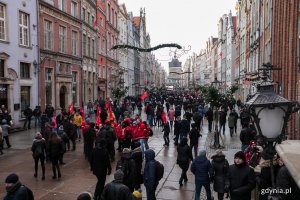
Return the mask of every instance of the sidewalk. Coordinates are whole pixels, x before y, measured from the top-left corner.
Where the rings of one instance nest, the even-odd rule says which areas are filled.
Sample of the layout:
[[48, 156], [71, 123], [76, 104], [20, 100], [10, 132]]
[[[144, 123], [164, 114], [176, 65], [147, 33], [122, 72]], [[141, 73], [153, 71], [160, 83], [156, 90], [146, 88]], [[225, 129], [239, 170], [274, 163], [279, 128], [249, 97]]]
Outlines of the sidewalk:
[[[46, 180], [42, 182], [40, 170], [37, 179], [33, 177], [34, 169], [34, 162], [32, 158], [30, 149], [34, 135], [35, 129], [11, 134], [10, 137], [13, 148], [4, 150], [4, 155], [0, 157], [0, 198], [3, 198], [5, 191], [4, 181], [7, 175], [13, 172], [18, 174], [22, 182], [30, 187], [34, 191], [35, 199], [50, 200], [74, 200], [82, 191], [90, 191], [93, 195], [96, 182], [96, 178], [89, 169], [88, 163], [83, 156], [83, 143], [78, 143], [76, 152], [67, 152], [64, 157], [65, 165], [61, 166], [62, 176], [61, 180], [52, 180], [52, 172], [50, 163], [46, 163]], [[188, 200], [194, 199], [195, 188], [194, 183], [194, 175], [188, 170], [188, 182], [180, 188], [178, 183], [181, 173], [180, 167], [176, 164], [177, 152], [172, 139], [174, 134], [170, 134], [170, 139], [172, 142], [168, 148], [163, 147], [164, 142], [161, 131], [163, 129], [155, 127], [154, 130], [154, 136], [149, 139], [149, 145], [156, 153], [156, 159], [162, 162], [165, 168], [164, 176], [157, 189], [157, 199]], [[225, 147], [223, 150], [227, 157], [229, 164], [233, 164], [233, 157], [234, 153], [240, 150], [239, 136], [235, 135], [230, 139], [229, 130], [227, 127], [224, 139]], [[207, 133], [207, 123], [205, 120], [202, 134], [203, 136], [199, 141], [199, 149], [206, 149], [208, 153], [209, 158], [215, 150], [209, 148], [213, 135]], [[107, 176], [106, 182], [112, 182], [114, 169], [111, 176]], [[143, 199], [147, 199], [145, 189], [142, 185]], [[116, 162], [112, 162], [112, 168], [115, 169]], [[120, 156], [117, 152], [116, 161]], [[201, 199], [205, 199], [203, 194]], [[215, 200], [217, 195], [214, 193]], [[144, 113], [142, 118], [145, 119]], [[203, 189], [201, 193], [205, 193]], [[240, 132], [238, 128], [238, 133]]]

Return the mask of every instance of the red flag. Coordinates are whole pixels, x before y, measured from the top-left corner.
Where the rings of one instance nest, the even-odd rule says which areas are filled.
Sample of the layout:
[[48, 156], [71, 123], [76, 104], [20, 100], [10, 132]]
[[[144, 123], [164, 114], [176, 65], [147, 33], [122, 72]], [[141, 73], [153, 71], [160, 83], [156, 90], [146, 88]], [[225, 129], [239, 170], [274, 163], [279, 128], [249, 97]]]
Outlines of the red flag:
[[220, 55], [221, 58], [222, 56], [222, 50], [219, 55]]
[[147, 91], [143, 91], [145, 92], [141, 95], [140, 99], [141, 97], [141, 100], [143, 100], [147, 98], [149, 96]]
[[74, 111], [74, 105], [73, 100], [69, 106], [69, 113], [73, 113]]
[[95, 125], [96, 124], [97, 125], [101, 124], [100, 113], [101, 113], [101, 109], [99, 105], [97, 105], [96, 119]]

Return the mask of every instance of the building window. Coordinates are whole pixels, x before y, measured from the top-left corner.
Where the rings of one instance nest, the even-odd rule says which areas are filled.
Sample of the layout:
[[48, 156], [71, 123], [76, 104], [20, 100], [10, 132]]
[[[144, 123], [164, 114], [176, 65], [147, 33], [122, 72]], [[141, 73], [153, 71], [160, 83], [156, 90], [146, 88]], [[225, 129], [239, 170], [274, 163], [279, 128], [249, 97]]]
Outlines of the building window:
[[19, 41], [20, 45], [27, 46], [29, 46], [29, 15], [23, 12], [20, 12], [19, 15]]
[[105, 54], [105, 39], [102, 39], [102, 53]]
[[117, 13], [115, 11], [115, 27], [117, 27], [117, 22], [118, 18], [117, 17]]
[[91, 18], [92, 22], [92, 26], [95, 27], [96, 27], [95, 17], [93, 15]]
[[73, 1], [71, 3], [71, 15], [75, 17], [77, 16], [77, 3]]
[[87, 23], [90, 24], [91, 24], [90, 19], [90, 12], [87, 12]]
[[103, 26], [103, 20], [101, 16], [99, 20], [100, 20], [100, 26]]
[[99, 45], [98, 48], [98, 54], [101, 54], [101, 37], [98, 37], [99, 44], [97, 45]]
[[77, 32], [76, 31], [72, 31], [72, 54], [75, 56], [77, 56], [77, 40], [78, 36], [77, 38]]
[[111, 22], [111, 16], [110, 11], [111, 13], [110, 8], [110, 4], [108, 4], [107, 12], [108, 14], [108, 21]]
[[84, 8], [82, 8], [82, 20], [85, 21], [85, 16], [86, 18], [85, 12], [86, 14], [86, 9]]
[[0, 60], [0, 77], [4, 77], [5, 76], [4, 71], [4, 65], [5, 61], [1, 59]]
[[87, 46], [87, 51], [88, 49], [87, 56], [89, 56], [90, 58], [91, 54], [91, 41], [90, 37], [88, 37]]
[[20, 65], [20, 78], [25, 79], [29, 79], [30, 77], [30, 65], [29, 63], [25, 63], [21, 62]]
[[83, 53], [84, 57], [86, 54], [86, 36], [87, 35], [83, 34], [83, 47], [82, 45], [83, 51], [82, 49]]
[[45, 74], [46, 90], [45, 92], [46, 96], [46, 103], [47, 105], [52, 103], [52, 81], [51, 83], [52, 79], [52, 69], [50, 68], [46, 68], [45, 70]]
[[74, 104], [77, 104], [77, 72], [72, 72], [72, 98], [74, 102]]
[[92, 50], [91, 55], [92, 53], [91, 57], [94, 58], [95, 58], [95, 41], [96, 40], [92, 39]]
[[58, 3], [58, 7], [60, 10], [65, 11], [65, 0], [59, 0]]
[[30, 87], [28, 86], [21, 86], [20, 90], [21, 104], [21, 117], [24, 118], [25, 118], [24, 113], [23, 115], [23, 111], [27, 108], [25, 107], [30, 106]]
[[5, 5], [0, 3], [0, 40], [5, 41], [6, 41], [6, 7]]
[[45, 20], [44, 23], [44, 48], [50, 50], [52, 50], [52, 43], [53, 33], [52, 26], [52, 22], [51, 22], [47, 20]]
[[59, 26], [59, 51], [63, 53], [67, 52], [66, 51], [66, 28], [62, 26]]

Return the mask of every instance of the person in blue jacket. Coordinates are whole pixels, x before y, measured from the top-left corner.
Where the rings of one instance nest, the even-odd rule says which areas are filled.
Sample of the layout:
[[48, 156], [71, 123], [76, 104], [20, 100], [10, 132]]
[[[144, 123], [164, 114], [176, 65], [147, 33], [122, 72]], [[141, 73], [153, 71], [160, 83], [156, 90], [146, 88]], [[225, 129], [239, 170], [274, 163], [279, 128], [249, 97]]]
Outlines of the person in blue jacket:
[[195, 176], [195, 185], [196, 187], [195, 200], [199, 200], [202, 186], [204, 186], [204, 187], [206, 191], [207, 199], [210, 200], [211, 198], [210, 182], [211, 178], [212, 168], [210, 161], [207, 159], [205, 150], [203, 150], [199, 152], [199, 156], [196, 157], [193, 161], [191, 167], [191, 171]]
[[149, 149], [145, 151], [145, 157], [146, 161], [144, 171], [144, 185], [146, 189], [147, 200], [156, 200], [155, 193], [155, 191], [158, 185], [158, 180], [156, 180], [155, 175], [156, 168], [154, 167], [156, 166], [155, 161], [155, 152], [151, 149]]

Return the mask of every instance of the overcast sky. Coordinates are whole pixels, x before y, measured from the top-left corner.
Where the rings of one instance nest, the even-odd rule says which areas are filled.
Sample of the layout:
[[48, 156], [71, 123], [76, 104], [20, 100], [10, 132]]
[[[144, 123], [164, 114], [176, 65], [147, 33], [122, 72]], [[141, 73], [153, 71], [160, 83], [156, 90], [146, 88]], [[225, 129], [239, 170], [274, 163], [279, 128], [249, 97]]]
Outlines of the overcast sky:
[[[127, 12], [133, 12], [133, 16], [139, 16], [140, 8], [145, 8], [146, 16], [146, 25], [147, 31], [150, 35], [152, 47], [164, 43], [176, 43], [187, 48], [190, 44], [191, 48], [188, 54], [179, 58], [183, 66], [187, 57], [192, 54], [193, 51], [199, 54], [200, 50], [205, 48], [205, 44], [210, 36], [217, 36], [218, 29], [217, 25], [220, 18], [224, 14], [228, 14], [230, 10], [235, 17], [236, 13], [235, 6], [237, 0], [157, 0], [119, 0], [119, 4], [125, 3]], [[168, 66], [168, 62], [171, 58], [169, 55], [170, 48], [165, 48], [153, 52], [158, 60], [159, 60], [166, 69]]]

